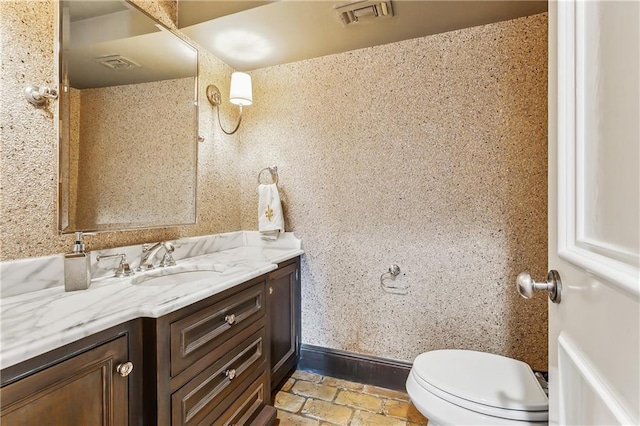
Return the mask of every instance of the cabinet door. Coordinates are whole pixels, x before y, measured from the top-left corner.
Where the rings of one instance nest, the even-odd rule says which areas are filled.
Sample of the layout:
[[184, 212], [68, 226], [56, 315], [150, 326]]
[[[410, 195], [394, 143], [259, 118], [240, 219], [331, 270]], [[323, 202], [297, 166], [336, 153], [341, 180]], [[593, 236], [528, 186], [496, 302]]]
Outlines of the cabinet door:
[[299, 260], [297, 259], [292, 263], [286, 264], [277, 270], [269, 274], [268, 288], [269, 318], [271, 343], [270, 347], [271, 365], [271, 388], [275, 388], [288, 373], [296, 367], [299, 358], [300, 312]]
[[116, 372], [117, 364], [127, 362], [127, 336], [123, 336], [8, 385], [0, 389], [0, 399], [2, 403], [1, 423], [8, 425], [34, 425], [38, 424], [59, 425], [126, 425], [128, 421], [128, 379]]

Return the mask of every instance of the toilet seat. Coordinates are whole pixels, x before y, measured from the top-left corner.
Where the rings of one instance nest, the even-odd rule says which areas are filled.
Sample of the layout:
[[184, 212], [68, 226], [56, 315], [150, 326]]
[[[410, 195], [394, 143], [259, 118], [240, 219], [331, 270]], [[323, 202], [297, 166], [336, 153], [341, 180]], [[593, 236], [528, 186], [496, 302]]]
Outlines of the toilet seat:
[[406, 389], [414, 405], [429, 421], [429, 426], [460, 426], [464, 425], [477, 426], [547, 426], [549, 422], [532, 422], [513, 420], [509, 420], [498, 417], [490, 416], [479, 413], [460, 407], [432, 394], [425, 389], [416, 381], [414, 372], [411, 372], [406, 383]]
[[517, 421], [534, 422], [544, 422], [548, 420], [548, 398], [528, 365], [519, 361], [497, 355], [473, 351], [459, 350], [441, 350], [424, 353], [418, 356], [414, 362], [411, 374], [415, 384], [431, 394], [459, 407], [488, 416]]

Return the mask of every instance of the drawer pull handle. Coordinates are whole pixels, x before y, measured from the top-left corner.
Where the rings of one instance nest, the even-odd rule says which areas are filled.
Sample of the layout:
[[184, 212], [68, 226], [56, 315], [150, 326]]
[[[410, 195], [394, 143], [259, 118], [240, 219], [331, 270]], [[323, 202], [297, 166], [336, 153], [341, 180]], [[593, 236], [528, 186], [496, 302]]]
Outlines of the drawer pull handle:
[[230, 369], [225, 371], [225, 375], [229, 380], [233, 380], [236, 376], [236, 370], [234, 369]]
[[122, 377], [126, 377], [132, 372], [133, 368], [134, 367], [132, 362], [125, 362], [125, 363], [117, 365], [116, 370]]
[[230, 325], [232, 325], [235, 323], [236, 319], [235, 315], [233, 314], [229, 314], [231, 315], [226, 315], [224, 320]]
[[273, 288], [271, 285], [269, 288], [269, 293], [270, 295], [273, 294]]

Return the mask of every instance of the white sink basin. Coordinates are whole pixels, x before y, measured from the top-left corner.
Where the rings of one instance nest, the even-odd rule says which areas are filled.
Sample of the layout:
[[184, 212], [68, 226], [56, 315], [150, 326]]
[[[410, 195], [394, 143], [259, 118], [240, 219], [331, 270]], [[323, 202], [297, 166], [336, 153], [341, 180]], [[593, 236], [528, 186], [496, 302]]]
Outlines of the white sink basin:
[[212, 269], [205, 270], [199, 269], [190, 269], [164, 270], [165, 269], [151, 272], [135, 276], [132, 281], [133, 285], [155, 286], [174, 285], [184, 284], [189, 282], [206, 279], [210, 279], [213, 281], [217, 278], [218, 272]]

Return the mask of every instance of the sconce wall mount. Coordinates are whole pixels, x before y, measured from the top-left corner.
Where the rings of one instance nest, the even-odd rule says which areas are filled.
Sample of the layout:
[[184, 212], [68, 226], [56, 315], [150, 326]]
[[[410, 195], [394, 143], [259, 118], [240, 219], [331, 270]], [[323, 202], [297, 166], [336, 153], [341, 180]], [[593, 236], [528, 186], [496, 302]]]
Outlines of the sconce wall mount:
[[230, 98], [230, 103], [237, 105], [239, 108], [239, 114], [238, 121], [234, 129], [230, 131], [225, 130], [222, 126], [220, 119], [220, 106], [222, 102], [222, 98], [219, 88], [214, 85], [207, 85], [205, 93], [207, 98], [210, 103], [217, 111], [218, 120], [221, 130], [228, 135], [234, 134], [238, 130], [242, 120], [243, 106], [247, 106], [251, 105], [253, 101], [252, 96], [252, 87], [250, 75], [242, 72], [234, 72], [231, 79]]
[[214, 107], [218, 107], [220, 106], [222, 102], [221, 93], [218, 87], [214, 85], [208, 85], [206, 88], [206, 96], [209, 101]]

